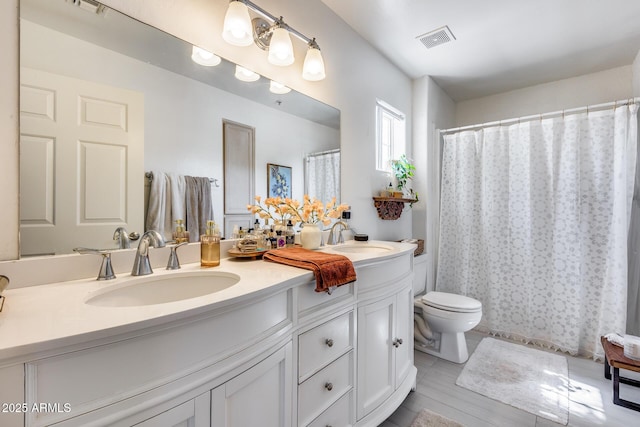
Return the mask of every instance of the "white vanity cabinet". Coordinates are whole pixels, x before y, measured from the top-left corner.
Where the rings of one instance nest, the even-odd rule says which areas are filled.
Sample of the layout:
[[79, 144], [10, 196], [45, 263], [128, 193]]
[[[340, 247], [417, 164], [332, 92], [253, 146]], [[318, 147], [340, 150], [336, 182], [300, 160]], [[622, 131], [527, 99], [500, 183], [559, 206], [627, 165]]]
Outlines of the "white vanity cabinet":
[[[332, 293], [316, 293], [311, 273], [255, 261], [229, 263], [226, 269], [237, 274], [254, 274], [249, 291], [234, 298], [221, 299], [219, 304], [199, 306], [130, 323], [123, 322], [111, 328], [100, 327], [72, 340], [58, 340], [44, 348], [0, 360], [0, 373], [5, 391], [0, 397], [18, 401], [23, 396], [24, 405], [53, 404], [55, 410], [28, 412], [21, 416], [0, 417], [0, 426], [33, 427], [53, 426], [66, 427], [108, 426], [119, 427], [243, 427], [247, 426], [286, 427], [302, 426], [319, 427], [377, 426], [397, 409], [415, 384], [416, 372], [413, 361], [412, 245], [399, 244], [388, 256], [366, 255], [354, 258], [358, 281], [335, 289]], [[100, 308], [86, 311], [117, 316], [137, 316], [143, 308]], [[259, 287], [266, 270], [281, 279]], [[75, 285], [70, 289], [77, 290], [76, 299], [83, 301], [87, 293]], [[24, 318], [38, 316], [26, 306], [21, 307]]]
[[[375, 425], [383, 421], [386, 415], [381, 410], [386, 405], [393, 406], [393, 402], [400, 396], [406, 396], [407, 392], [415, 386], [416, 369], [413, 365], [413, 290], [411, 269], [404, 271], [401, 263], [390, 270], [398, 275], [382, 286], [372, 286], [372, 290], [363, 292], [362, 302], [358, 304], [357, 323], [358, 327], [357, 344], [357, 412], [358, 425]], [[374, 266], [375, 271], [381, 266]], [[382, 284], [376, 281], [375, 285]]]

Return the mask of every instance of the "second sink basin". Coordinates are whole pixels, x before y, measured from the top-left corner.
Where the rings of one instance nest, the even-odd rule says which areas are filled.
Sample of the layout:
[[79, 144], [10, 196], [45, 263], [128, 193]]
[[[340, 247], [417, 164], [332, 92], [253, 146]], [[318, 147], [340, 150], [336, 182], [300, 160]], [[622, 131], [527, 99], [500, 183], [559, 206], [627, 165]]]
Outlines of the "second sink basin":
[[184, 272], [162, 275], [154, 275], [134, 277], [123, 282], [101, 290], [89, 296], [86, 301], [88, 305], [111, 307], [126, 307], [152, 305], [179, 301], [198, 297], [221, 291], [234, 285], [241, 279], [234, 273], [220, 272], [200, 271], [198, 272]]

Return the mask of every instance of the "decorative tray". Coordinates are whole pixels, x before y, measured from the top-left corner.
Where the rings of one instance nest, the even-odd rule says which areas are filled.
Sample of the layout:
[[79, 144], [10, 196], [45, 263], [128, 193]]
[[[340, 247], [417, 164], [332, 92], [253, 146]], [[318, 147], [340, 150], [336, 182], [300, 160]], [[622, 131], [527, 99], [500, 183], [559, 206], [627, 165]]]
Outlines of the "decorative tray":
[[236, 248], [232, 248], [228, 250], [228, 252], [229, 256], [233, 257], [242, 258], [259, 258], [268, 250], [260, 250], [244, 252], [241, 251]]

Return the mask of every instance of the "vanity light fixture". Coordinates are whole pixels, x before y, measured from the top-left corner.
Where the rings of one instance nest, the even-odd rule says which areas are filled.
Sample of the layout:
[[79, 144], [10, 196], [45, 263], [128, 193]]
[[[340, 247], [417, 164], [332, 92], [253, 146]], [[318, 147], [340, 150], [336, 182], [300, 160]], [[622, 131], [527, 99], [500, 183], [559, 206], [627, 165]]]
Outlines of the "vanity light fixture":
[[197, 46], [192, 46], [192, 54], [191, 59], [198, 64], [204, 66], [215, 66], [221, 63], [221, 58], [218, 56], [208, 51]]
[[235, 77], [239, 80], [246, 82], [252, 82], [257, 81], [260, 77], [260, 75], [239, 65], [236, 65]]
[[[252, 41], [263, 50], [268, 50], [268, 61], [272, 64], [280, 66], [287, 66], [293, 64], [295, 60], [292, 43], [290, 35], [293, 35], [307, 44], [308, 48], [304, 63], [302, 76], [305, 80], [316, 81], [324, 79], [326, 75], [323, 59], [318, 45], [314, 38], [307, 37], [284, 22], [282, 16], [276, 17], [249, 0], [231, 0], [225, 17], [222, 35], [224, 39], [231, 44], [239, 46], [249, 46]], [[261, 16], [250, 20], [249, 9]]]
[[274, 93], [275, 94], [285, 94], [290, 92], [291, 90], [290, 88], [281, 83], [271, 80], [270, 83], [270, 92]]

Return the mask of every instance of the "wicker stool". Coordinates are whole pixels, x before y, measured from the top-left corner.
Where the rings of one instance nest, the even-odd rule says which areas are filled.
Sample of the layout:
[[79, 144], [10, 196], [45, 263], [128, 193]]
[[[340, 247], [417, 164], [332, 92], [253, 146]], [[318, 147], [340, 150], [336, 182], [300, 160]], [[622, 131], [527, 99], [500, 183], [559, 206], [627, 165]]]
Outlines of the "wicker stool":
[[611, 366], [613, 369], [613, 403], [633, 410], [640, 411], [640, 404], [619, 398], [619, 384], [622, 383], [640, 387], [640, 381], [619, 376], [619, 369], [624, 369], [635, 372], [640, 372], [640, 361], [633, 360], [624, 356], [624, 351], [622, 347], [615, 345], [608, 341], [605, 337], [601, 337], [601, 343], [605, 353], [604, 368], [604, 375], [606, 379], [611, 379]]

